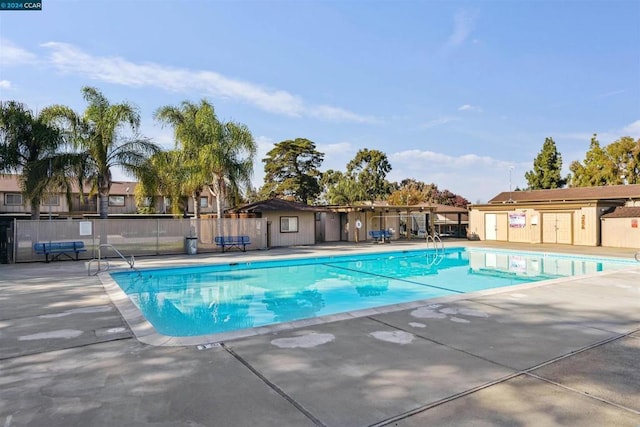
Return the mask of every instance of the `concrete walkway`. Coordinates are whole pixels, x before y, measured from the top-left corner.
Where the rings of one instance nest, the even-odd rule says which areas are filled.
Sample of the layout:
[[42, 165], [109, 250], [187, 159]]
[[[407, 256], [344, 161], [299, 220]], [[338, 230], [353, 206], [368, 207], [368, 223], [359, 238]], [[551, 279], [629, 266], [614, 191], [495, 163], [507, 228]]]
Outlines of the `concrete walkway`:
[[[320, 324], [227, 341], [199, 350], [197, 346], [158, 347], [138, 342], [97, 277], [88, 277], [84, 262], [63, 261], [0, 266], [0, 427], [25, 426], [409, 426], [640, 426], [640, 264], [630, 269], [515, 288], [427, 302], [419, 307]], [[243, 254], [238, 253], [184, 257], [153, 257], [135, 261], [138, 267], [190, 264], [380, 249], [362, 244], [283, 249]], [[503, 247], [631, 258], [633, 250], [499, 244]], [[464, 245], [491, 246], [486, 242], [463, 242]], [[383, 249], [409, 246], [391, 243]]]

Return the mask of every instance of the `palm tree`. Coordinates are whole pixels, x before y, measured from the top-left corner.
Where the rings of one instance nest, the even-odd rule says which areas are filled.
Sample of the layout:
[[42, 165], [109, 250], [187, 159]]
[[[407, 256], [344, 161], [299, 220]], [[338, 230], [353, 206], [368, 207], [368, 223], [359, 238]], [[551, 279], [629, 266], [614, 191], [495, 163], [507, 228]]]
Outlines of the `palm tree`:
[[16, 173], [20, 174], [19, 180], [23, 195], [29, 200], [31, 207], [31, 219], [40, 219], [40, 205], [43, 197], [57, 189], [63, 188], [65, 182], [64, 178], [66, 168], [71, 162], [73, 156], [58, 151], [65, 141], [60, 130], [51, 123], [50, 109], [44, 109], [36, 116], [22, 104], [14, 101], [0, 102], [0, 173]]
[[150, 157], [144, 170], [140, 177], [140, 181], [136, 188], [136, 197], [140, 206], [148, 199], [152, 202], [151, 206], [155, 206], [155, 200], [158, 194], [171, 199], [171, 213], [175, 215], [181, 213], [179, 201], [183, 200], [185, 195], [184, 184], [186, 177], [186, 171], [183, 164], [183, 158], [182, 153], [176, 150], [170, 150], [159, 152]]
[[236, 202], [240, 199], [242, 187], [249, 186], [253, 168], [253, 158], [256, 152], [256, 145], [250, 131], [245, 125], [232, 122], [223, 123], [218, 120], [213, 106], [203, 98], [198, 105], [184, 100], [179, 107], [167, 106], [159, 108], [155, 113], [155, 118], [162, 123], [171, 125], [174, 129], [176, 143], [182, 154], [186, 175], [183, 182], [185, 192], [193, 197], [195, 216], [200, 217], [199, 197], [203, 188], [207, 188], [215, 196], [218, 218], [222, 216], [222, 202]]
[[[112, 181], [112, 168], [117, 166], [137, 177], [142, 173], [142, 169], [150, 156], [160, 151], [159, 147], [149, 140], [140, 136], [138, 130], [140, 123], [140, 116], [136, 107], [126, 102], [112, 104], [98, 89], [85, 86], [82, 90], [84, 99], [89, 103], [83, 115], [79, 115], [67, 107], [57, 106], [58, 119], [65, 120], [70, 138], [75, 147], [85, 154], [86, 161], [84, 170], [77, 175], [87, 177], [93, 184], [99, 198], [99, 212], [101, 218], [108, 218], [108, 202]], [[119, 133], [123, 127], [129, 127], [133, 134], [133, 137], [124, 137]]]

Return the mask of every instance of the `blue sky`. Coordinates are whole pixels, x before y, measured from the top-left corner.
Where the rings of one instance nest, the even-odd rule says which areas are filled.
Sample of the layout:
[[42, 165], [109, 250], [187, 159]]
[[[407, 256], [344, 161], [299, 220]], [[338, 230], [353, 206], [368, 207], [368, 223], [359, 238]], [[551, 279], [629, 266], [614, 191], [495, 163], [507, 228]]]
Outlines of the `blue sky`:
[[327, 1], [126, 1], [122, 0], [72, 1], [42, 0], [43, 11], [0, 11], [0, 100], [19, 100], [35, 110], [60, 102], [82, 112], [85, 106], [80, 89], [86, 85], [97, 86], [113, 102], [130, 101], [139, 107], [143, 121], [141, 132], [167, 148], [173, 145], [171, 128], [163, 128], [151, 118], [158, 107], [207, 98], [213, 103], [220, 119], [246, 123], [259, 145], [254, 182], [260, 187], [264, 173], [261, 160], [276, 142], [301, 137], [314, 141], [325, 157], [322, 169], [343, 169], [360, 148], [376, 149], [386, 153], [393, 168], [388, 179], [415, 178], [461, 195], [473, 202], [485, 202], [499, 192], [509, 190], [509, 175], [512, 187], [526, 187], [525, 176], [546, 137], [553, 137], [562, 155], [566, 172], [572, 160], [583, 160], [592, 134], [597, 132], [603, 146], [625, 135], [640, 139], [640, 1]]

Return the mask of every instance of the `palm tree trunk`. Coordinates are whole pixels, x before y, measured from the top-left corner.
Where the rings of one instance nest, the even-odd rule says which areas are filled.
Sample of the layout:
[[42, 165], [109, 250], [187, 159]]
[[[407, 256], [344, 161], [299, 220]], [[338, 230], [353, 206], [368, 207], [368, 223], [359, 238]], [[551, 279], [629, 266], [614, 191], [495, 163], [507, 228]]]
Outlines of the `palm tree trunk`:
[[108, 218], [108, 204], [109, 194], [107, 193], [105, 194], [101, 191], [99, 195], [99, 209], [100, 219], [104, 219]]
[[39, 220], [40, 218], [40, 211], [41, 213], [40, 205], [41, 201], [40, 198], [36, 198], [38, 199], [32, 199], [30, 200], [31, 208], [31, 220]]
[[216, 200], [217, 220], [218, 235], [224, 236], [223, 225], [224, 227], [223, 220], [222, 204], [221, 200], [223, 199], [222, 191], [222, 187], [219, 182], [216, 182], [215, 185], [216, 188], [215, 193]]
[[99, 204], [99, 210], [100, 218], [104, 219], [108, 218], [109, 204], [108, 205], [111, 182], [111, 174], [109, 169], [103, 174], [98, 176], [98, 182]]
[[193, 199], [194, 207], [194, 217], [198, 219], [201, 215], [200, 198], [201, 191], [194, 191], [192, 195]]

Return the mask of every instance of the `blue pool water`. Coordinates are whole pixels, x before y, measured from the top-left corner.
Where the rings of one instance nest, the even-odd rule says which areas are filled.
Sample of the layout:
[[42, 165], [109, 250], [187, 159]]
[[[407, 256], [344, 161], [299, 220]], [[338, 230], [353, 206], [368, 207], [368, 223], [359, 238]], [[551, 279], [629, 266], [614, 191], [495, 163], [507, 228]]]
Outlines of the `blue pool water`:
[[630, 267], [632, 262], [612, 259], [602, 260], [584, 257], [476, 249], [450, 248], [437, 254], [432, 250], [410, 251], [286, 260], [147, 270], [112, 273], [112, 277], [138, 307], [159, 333], [171, 336], [194, 336], [224, 332], [376, 307], [556, 278]]

